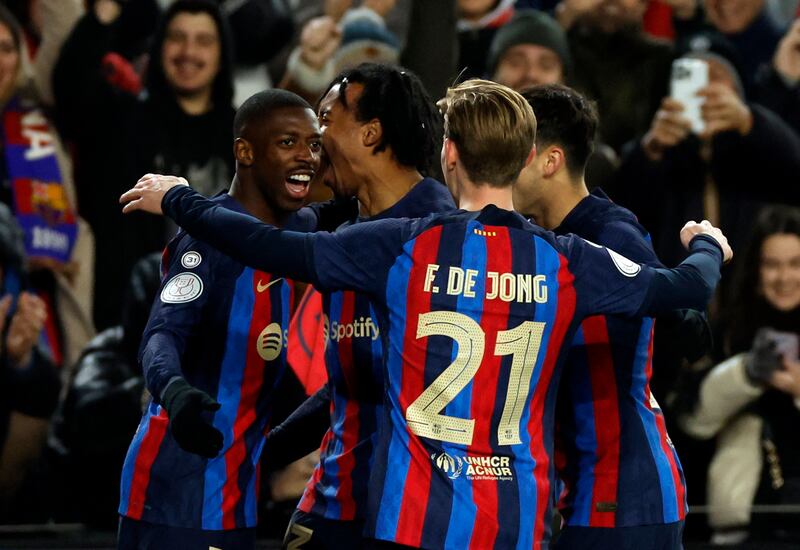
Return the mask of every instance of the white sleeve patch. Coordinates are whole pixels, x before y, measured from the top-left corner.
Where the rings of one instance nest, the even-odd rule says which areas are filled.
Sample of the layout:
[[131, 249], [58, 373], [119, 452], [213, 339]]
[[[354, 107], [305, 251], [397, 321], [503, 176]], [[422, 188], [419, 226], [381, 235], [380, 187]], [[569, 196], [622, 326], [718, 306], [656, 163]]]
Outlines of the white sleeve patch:
[[611, 249], [607, 248], [607, 250], [612, 260], [619, 271], [626, 277], [635, 277], [641, 270], [641, 265], [628, 259]]
[[190, 251], [183, 254], [181, 258], [181, 264], [184, 268], [189, 269], [195, 268], [202, 262], [202, 258], [201, 254], [195, 251]]
[[203, 282], [195, 273], [185, 272], [174, 276], [166, 284], [161, 293], [160, 298], [162, 302], [177, 304], [190, 302], [198, 298], [203, 293]]

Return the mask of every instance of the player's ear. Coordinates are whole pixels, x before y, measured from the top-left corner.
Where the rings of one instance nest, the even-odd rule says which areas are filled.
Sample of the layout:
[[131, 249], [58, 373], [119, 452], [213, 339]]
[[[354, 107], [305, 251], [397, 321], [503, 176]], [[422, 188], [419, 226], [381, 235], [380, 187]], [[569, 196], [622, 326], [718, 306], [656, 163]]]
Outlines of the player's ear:
[[250, 142], [243, 138], [236, 138], [234, 142], [234, 156], [238, 164], [245, 166], [251, 166], [254, 161], [254, 153], [253, 148]]
[[365, 147], [373, 147], [378, 145], [382, 138], [382, 125], [378, 119], [373, 119], [362, 126], [362, 142]]
[[454, 171], [459, 158], [458, 150], [454, 142], [448, 138], [444, 138], [444, 142], [443, 169], [450, 171]]
[[544, 153], [545, 158], [543, 163], [542, 172], [545, 177], [549, 177], [554, 175], [560, 171], [562, 167], [564, 167], [566, 163], [563, 149], [556, 146], [550, 146]]

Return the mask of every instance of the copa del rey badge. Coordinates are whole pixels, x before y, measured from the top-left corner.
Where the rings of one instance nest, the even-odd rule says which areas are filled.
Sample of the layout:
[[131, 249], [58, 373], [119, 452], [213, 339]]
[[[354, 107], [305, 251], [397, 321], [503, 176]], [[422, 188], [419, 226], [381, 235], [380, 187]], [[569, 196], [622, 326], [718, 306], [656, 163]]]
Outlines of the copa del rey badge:
[[161, 292], [160, 298], [162, 302], [167, 303], [177, 304], [190, 302], [198, 298], [203, 293], [203, 282], [195, 273], [185, 272], [175, 276], [168, 281]]

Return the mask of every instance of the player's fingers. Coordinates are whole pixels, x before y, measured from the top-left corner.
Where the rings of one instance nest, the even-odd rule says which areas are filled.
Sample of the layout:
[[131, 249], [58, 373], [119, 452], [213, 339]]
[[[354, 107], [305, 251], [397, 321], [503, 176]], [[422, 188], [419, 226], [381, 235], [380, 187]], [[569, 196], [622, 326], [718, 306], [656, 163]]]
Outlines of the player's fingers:
[[127, 203], [123, 208], [122, 212], [125, 214], [139, 210], [143, 210], [144, 208], [143, 199], [139, 198], [140, 199], [133, 200]]
[[138, 188], [132, 188], [122, 194], [119, 199], [119, 203], [123, 204], [139, 198], [143, 195], [143, 190]]

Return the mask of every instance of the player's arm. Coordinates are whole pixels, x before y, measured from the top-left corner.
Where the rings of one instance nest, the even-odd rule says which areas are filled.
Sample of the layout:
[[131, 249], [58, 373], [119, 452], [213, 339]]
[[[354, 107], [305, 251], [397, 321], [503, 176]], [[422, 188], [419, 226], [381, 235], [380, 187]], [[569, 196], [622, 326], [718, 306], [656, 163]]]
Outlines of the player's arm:
[[643, 266], [631, 261], [612, 250], [571, 237], [570, 263], [576, 264], [576, 288], [583, 308], [582, 315], [599, 314], [618, 314], [632, 316], [655, 316], [677, 309], [705, 309], [720, 278], [720, 267], [733, 255], [722, 232], [705, 222], [698, 224], [690, 221], [682, 231], [681, 237], [690, 252], [689, 257], [676, 268], [670, 269]]
[[139, 358], [147, 387], [156, 403], [161, 404], [168, 413], [172, 434], [183, 450], [209, 457], [215, 457], [222, 447], [223, 439], [222, 434], [203, 419], [204, 413], [219, 410], [219, 404], [208, 394], [190, 385], [185, 378], [181, 367], [188, 340], [206, 311], [209, 291], [214, 283], [211, 257], [213, 253], [209, 248], [184, 236], [178, 246], [169, 246], [171, 254], [169, 268], [152, 309], [143, 335]]
[[384, 275], [401, 249], [404, 235], [410, 232], [411, 225], [408, 220], [385, 220], [356, 224], [336, 233], [300, 233], [278, 229], [250, 216], [227, 209], [207, 199], [190, 188], [183, 178], [148, 175], [141, 179], [134, 188], [122, 195], [120, 201], [126, 203], [123, 212], [139, 210], [167, 215], [194, 237], [204, 241], [245, 265], [280, 276], [311, 283], [321, 291], [356, 290], [372, 293], [378, 292], [385, 279]]
[[304, 402], [281, 423], [270, 431], [267, 437], [264, 452], [264, 465], [271, 470], [280, 469], [318, 449], [321, 441], [330, 424], [330, 396], [329, 387], [327, 384]]

